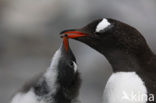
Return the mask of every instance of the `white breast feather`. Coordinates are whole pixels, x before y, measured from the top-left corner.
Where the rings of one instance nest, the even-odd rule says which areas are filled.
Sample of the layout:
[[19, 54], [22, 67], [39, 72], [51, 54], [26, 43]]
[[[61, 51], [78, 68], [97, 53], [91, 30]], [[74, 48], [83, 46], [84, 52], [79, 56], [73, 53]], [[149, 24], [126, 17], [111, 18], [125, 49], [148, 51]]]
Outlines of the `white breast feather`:
[[116, 72], [118, 73], [113, 73], [109, 79], [106, 85], [103, 96], [103, 103], [146, 103], [147, 90], [144, 84], [144, 83], [140, 77], [134, 72]]

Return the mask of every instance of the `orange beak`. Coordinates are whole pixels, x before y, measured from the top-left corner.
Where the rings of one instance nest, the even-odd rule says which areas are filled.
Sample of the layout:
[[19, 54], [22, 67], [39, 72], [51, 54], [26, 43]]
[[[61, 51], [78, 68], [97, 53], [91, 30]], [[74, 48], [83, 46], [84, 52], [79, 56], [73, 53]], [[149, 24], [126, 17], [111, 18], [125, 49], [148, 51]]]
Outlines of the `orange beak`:
[[70, 38], [74, 39], [73, 38], [83, 37], [84, 36], [88, 36], [88, 34], [83, 33], [79, 31], [67, 31], [62, 33], [64, 34], [61, 36], [63, 39], [64, 44], [66, 51], [67, 52], [68, 52], [69, 46], [68, 38], [69, 39]]
[[64, 32], [63, 34], [67, 34], [68, 38], [73, 38], [71, 39], [76, 38], [86, 36], [88, 36], [88, 34], [83, 33], [79, 31], [66, 31], [68, 32]]
[[68, 52], [69, 47], [69, 43], [68, 38], [67, 36], [63, 36], [63, 40], [66, 52]]

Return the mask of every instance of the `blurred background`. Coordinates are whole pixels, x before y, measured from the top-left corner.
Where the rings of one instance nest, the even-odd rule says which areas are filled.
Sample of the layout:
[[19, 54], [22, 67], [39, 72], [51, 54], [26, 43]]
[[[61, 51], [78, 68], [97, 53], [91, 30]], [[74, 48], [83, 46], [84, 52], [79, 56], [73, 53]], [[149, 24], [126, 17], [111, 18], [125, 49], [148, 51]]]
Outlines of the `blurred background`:
[[[9, 103], [12, 95], [27, 81], [33, 77], [46, 69], [49, 65], [51, 58], [53, 54], [59, 46], [61, 41], [59, 37], [59, 32], [65, 29], [76, 28], [81, 27], [85, 25], [91, 21], [98, 18], [108, 17], [116, 19], [122, 21], [131, 25], [138, 29], [142, 33], [146, 39], [148, 43], [154, 52], [156, 52], [156, 20], [156, 0], [0, 0], [0, 103]], [[80, 99], [82, 103], [102, 103], [102, 95], [105, 84], [107, 79], [111, 73], [111, 67], [107, 60], [100, 54], [86, 45], [74, 40], [70, 40], [73, 51], [76, 55], [79, 69], [83, 80], [82, 87], [80, 93]]]

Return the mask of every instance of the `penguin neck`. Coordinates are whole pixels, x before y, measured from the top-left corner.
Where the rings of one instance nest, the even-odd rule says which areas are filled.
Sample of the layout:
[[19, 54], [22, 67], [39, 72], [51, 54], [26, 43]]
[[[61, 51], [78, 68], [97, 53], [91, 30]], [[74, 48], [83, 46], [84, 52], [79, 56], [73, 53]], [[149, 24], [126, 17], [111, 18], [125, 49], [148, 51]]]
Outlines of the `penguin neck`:
[[123, 72], [130, 71], [136, 71], [146, 68], [148, 64], [146, 63], [149, 61], [150, 61], [153, 55], [152, 56], [152, 52], [148, 51], [150, 52], [145, 52], [142, 54], [137, 56], [131, 53], [119, 50], [109, 50], [111, 51], [102, 50], [102, 52], [101, 52], [107, 59], [111, 65], [113, 69], [114, 72], [123, 71]]
[[79, 76], [79, 75], [78, 71], [75, 75], [75, 81], [74, 79], [71, 83], [71, 85], [65, 85], [61, 83], [58, 81], [58, 87], [54, 97], [56, 101], [54, 102], [59, 103], [73, 103], [74, 100], [77, 100], [77, 98], [79, 94], [79, 89], [81, 84], [81, 80]]

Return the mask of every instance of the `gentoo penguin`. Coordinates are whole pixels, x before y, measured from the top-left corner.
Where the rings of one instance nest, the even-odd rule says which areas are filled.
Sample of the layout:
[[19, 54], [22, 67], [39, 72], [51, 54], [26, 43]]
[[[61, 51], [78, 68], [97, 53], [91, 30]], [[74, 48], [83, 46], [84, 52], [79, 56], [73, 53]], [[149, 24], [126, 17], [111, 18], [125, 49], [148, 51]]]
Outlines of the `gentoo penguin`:
[[49, 68], [47, 69], [45, 73], [44, 73], [36, 79], [32, 81], [28, 84], [23, 87], [12, 99], [11, 103], [73, 103], [77, 102], [79, 90], [81, 82], [81, 81], [77, 67], [76, 60], [74, 55], [71, 50], [69, 46], [68, 47], [69, 48], [65, 48], [64, 45], [65, 44], [67, 46], [67, 41], [64, 41], [64, 44], [62, 44], [60, 48], [58, 49], [54, 55]]
[[82, 42], [88, 45], [104, 55], [107, 59], [111, 65], [113, 69], [113, 73], [108, 80], [108, 81], [105, 88], [103, 97], [104, 99], [104, 103], [156, 103], [156, 57], [147, 44], [144, 38], [138, 30], [137, 30], [133, 27], [129, 25], [113, 19], [108, 18], [104, 18], [102, 19], [94, 20], [94, 21], [83, 27], [79, 29], [75, 29], [65, 30], [60, 33], [63, 37], [65, 33], [66, 34], [68, 35], [68, 38], [72, 38]]

